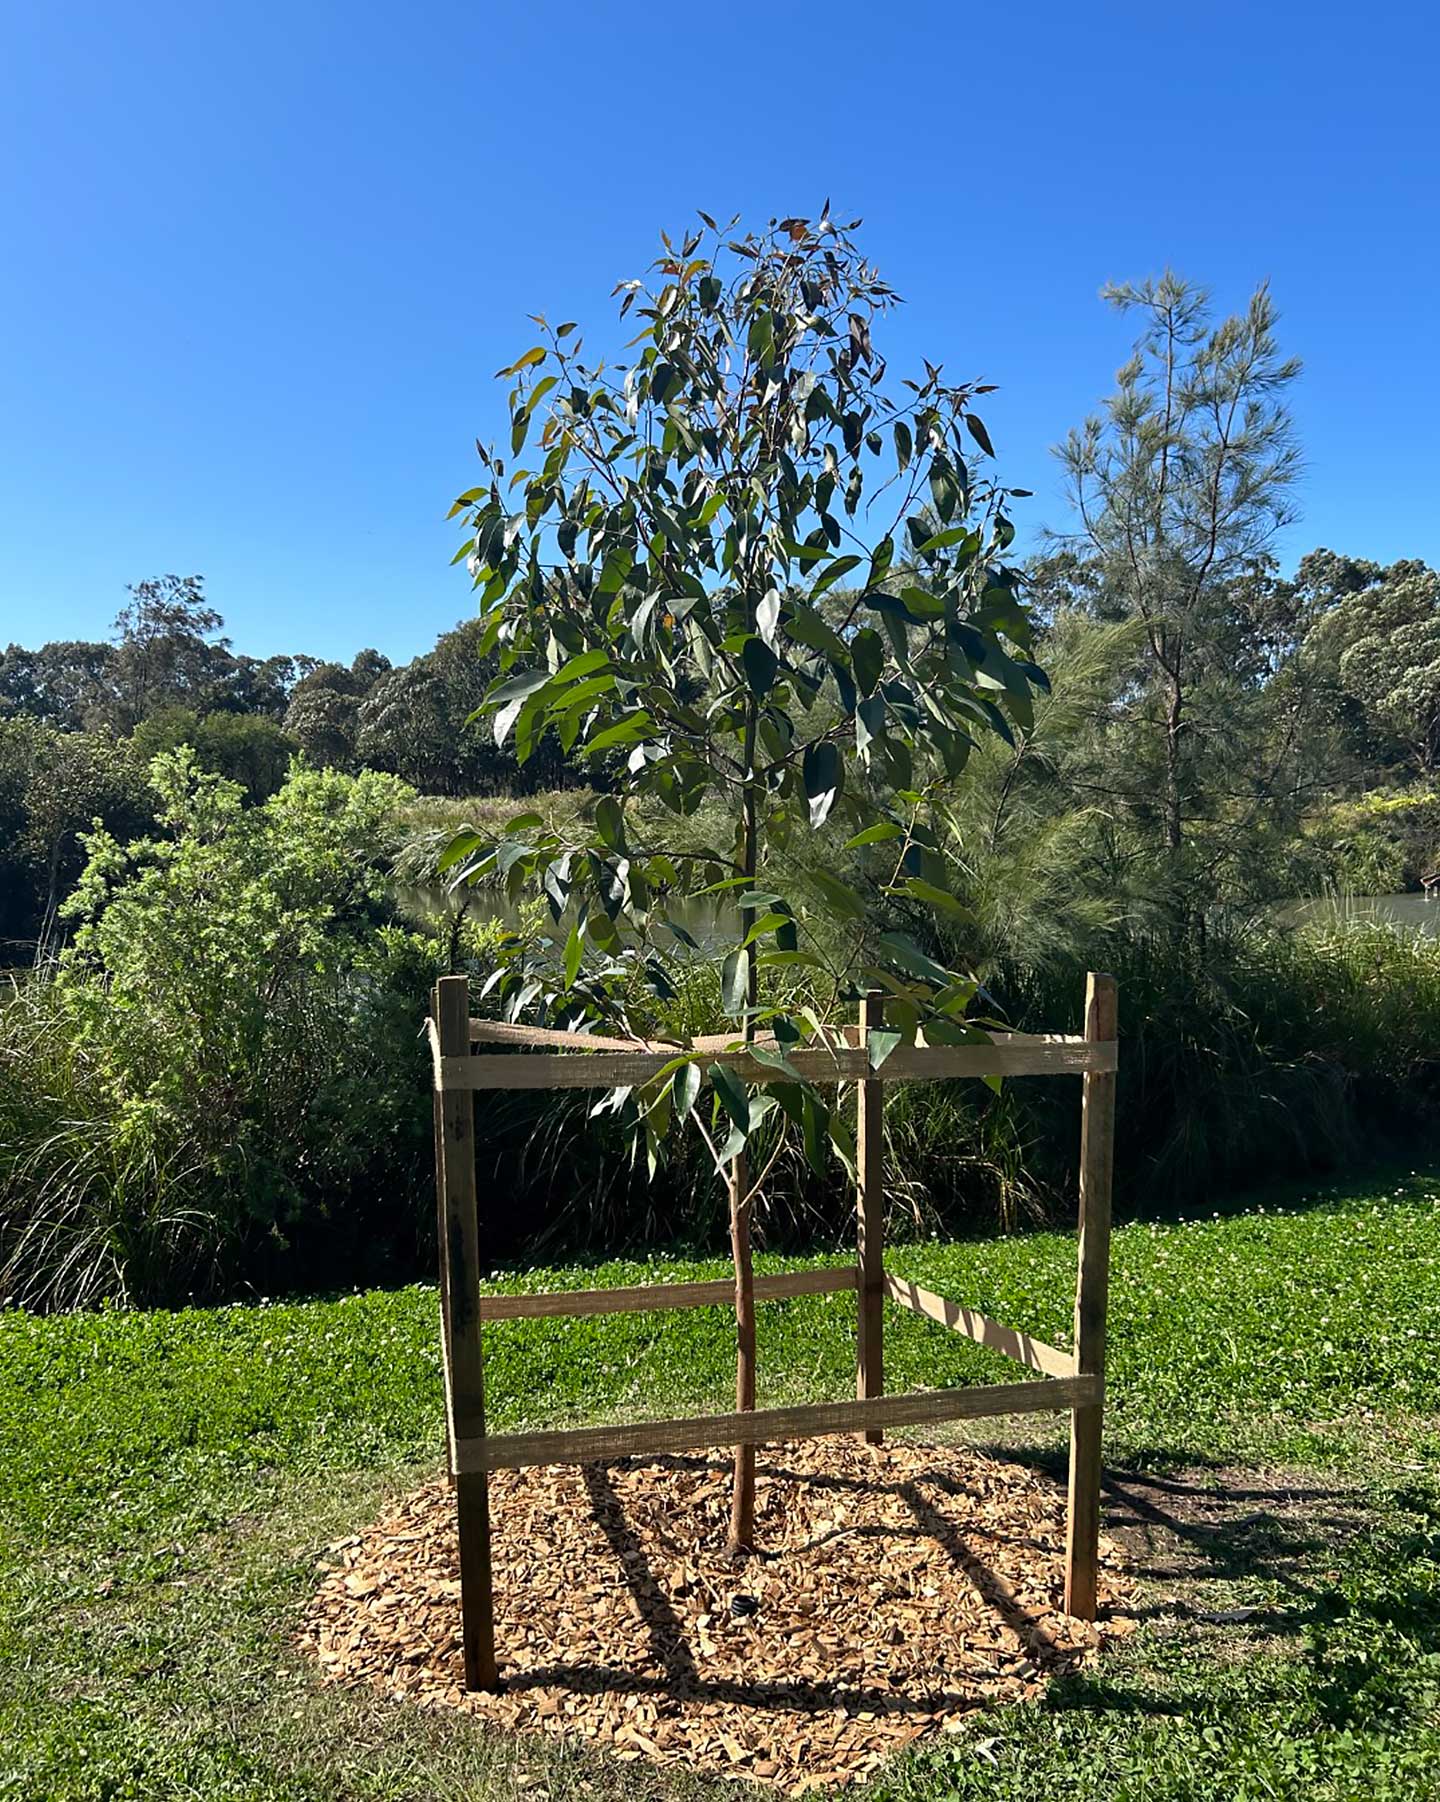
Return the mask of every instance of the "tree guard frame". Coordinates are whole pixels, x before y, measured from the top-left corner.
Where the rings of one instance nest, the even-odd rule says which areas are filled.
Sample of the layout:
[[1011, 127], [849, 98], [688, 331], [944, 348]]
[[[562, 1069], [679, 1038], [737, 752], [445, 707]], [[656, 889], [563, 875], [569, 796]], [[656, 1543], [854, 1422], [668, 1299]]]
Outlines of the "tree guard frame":
[[[837, 1045], [791, 1051], [789, 1061], [812, 1083], [854, 1083], [857, 1090], [857, 1257], [854, 1267], [782, 1272], [753, 1278], [754, 1300], [854, 1291], [857, 1303], [857, 1382], [854, 1402], [823, 1403], [627, 1424], [495, 1435], [486, 1430], [482, 1327], [488, 1321], [734, 1304], [735, 1283], [729, 1279], [528, 1295], [483, 1295], [474, 1142], [474, 1094], [481, 1090], [608, 1088], [647, 1081], [684, 1049], [698, 1051], [749, 1083], [774, 1082], [776, 1071], [735, 1047], [736, 1034], [711, 1035], [684, 1048], [471, 1019], [467, 976], [441, 977], [426, 1026], [433, 1059], [442, 1346], [449, 1465], [456, 1497], [465, 1685], [470, 1690], [498, 1687], [487, 1477], [494, 1470], [706, 1449], [851, 1432], [876, 1445], [886, 1428], [1053, 1410], [1071, 1414], [1064, 1607], [1074, 1617], [1095, 1618], [1117, 1043], [1117, 988], [1112, 975], [1089, 974], [1081, 1035], [997, 1034], [983, 1046], [896, 1046], [877, 1071], [869, 1065], [867, 1032], [881, 1020], [881, 998], [863, 997], [858, 1025], [836, 1030]], [[888, 1083], [1029, 1074], [1081, 1076], [1083, 1084], [1073, 1351], [1065, 1351], [884, 1270], [883, 1096]], [[884, 1394], [883, 1311], [886, 1299], [1010, 1357], [1039, 1379], [888, 1395]], [[476, 1049], [488, 1042], [512, 1048], [499, 1054]]]

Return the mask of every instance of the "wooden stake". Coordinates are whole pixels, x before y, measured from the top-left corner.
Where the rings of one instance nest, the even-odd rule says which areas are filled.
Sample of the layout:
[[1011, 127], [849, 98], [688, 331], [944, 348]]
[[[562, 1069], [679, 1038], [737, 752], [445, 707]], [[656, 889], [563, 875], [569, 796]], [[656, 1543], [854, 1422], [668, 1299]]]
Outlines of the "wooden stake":
[[[1112, 1072], [1090, 1072], [1083, 1079], [1079, 1204], [1079, 1238], [1075, 1316], [1075, 1370], [1104, 1382], [1116, 1077]], [[1065, 1610], [1073, 1616], [1092, 1621], [1096, 1612], [1103, 1399], [1073, 1409], [1069, 1477]], [[1115, 1040], [1117, 1029], [1117, 991], [1113, 976], [1093, 973], [1087, 977], [1085, 1038], [1096, 1043]]]
[[[447, 1352], [448, 1424], [452, 1444], [485, 1437], [484, 1376], [481, 1338], [478, 1211], [474, 1149], [474, 1101], [472, 1092], [440, 1090], [442, 1277]], [[455, 1476], [461, 1584], [462, 1635], [466, 1689], [498, 1688], [494, 1635], [494, 1606], [487, 1477], [482, 1471]], [[440, 978], [435, 991], [435, 1018], [443, 1058], [469, 1055], [469, 983], [464, 975]]]
[[[730, 1164], [728, 1180], [731, 1217], [732, 1252], [735, 1276], [735, 1307], [737, 1332], [736, 1413], [754, 1412], [756, 1400], [756, 1316], [750, 1219], [753, 1203], [749, 1196], [749, 1165], [743, 1151]], [[743, 1554], [753, 1549], [754, 1535], [755, 1444], [747, 1442], [736, 1445], [729, 1544], [732, 1553]]]
[[[446, 1237], [444, 1163], [443, 1097], [438, 1087], [433, 1096], [434, 1152], [437, 1214], [437, 1259], [441, 1321], [442, 1372], [446, 1420], [447, 1465], [453, 1476], [455, 1468], [455, 1439], [453, 1413], [453, 1389], [450, 1360], [450, 1342], [449, 1285], [446, 1267]], [[439, 1010], [438, 990], [432, 992], [432, 1024]]]
[[[857, 1288], [856, 1395], [858, 1400], [877, 1400], [884, 1392], [883, 1327], [884, 1279], [884, 1207], [883, 1088], [879, 1081], [864, 1079], [857, 1082]], [[876, 992], [862, 997], [859, 1013], [859, 1049], [866, 1053], [869, 1031], [883, 1024], [883, 997]], [[880, 1428], [869, 1428], [861, 1436], [864, 1442], [876, 1446], [883, 1440]]]

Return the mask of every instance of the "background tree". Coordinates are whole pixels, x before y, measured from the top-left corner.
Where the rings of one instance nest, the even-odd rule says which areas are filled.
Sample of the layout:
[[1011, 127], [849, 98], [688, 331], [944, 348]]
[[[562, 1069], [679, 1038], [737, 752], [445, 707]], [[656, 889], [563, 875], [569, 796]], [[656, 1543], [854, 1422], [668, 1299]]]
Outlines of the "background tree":
[[[620, 283], [620, 312], [639, 323], [628, 368], [587, 359], [574, 323], [551, 327], [509, 367], [510, 456], [481, 450], [487, 478], [456, 501], [485, 628], [482, 650], [498, 649], [503, 673], [487, 697], [496, 736], [526, 764], [549, 733], [586, 760], [616, 760], [615, 791], [595, 803], [589, 833], [570, 839], [522, 819], [498, 845], [464, 832], [448, 853], [463, 879], [503, 877], [513, 895], [533, 887], [572, 928], [536, 951], [517, 941], [496, 982], [512, 1016], [532, 1005], [557, 1018], [602, 1017], [643, 1039], [655, 1021], [645, 997], [673, 993], [675, 948], [691, 936], [671, 910], [676, 896], [727, 893], [737, 904], [735, 935], [719, 975], [726, 1012], [777, 1081], [755, 1094], [714, 1064], [709, 1131], [696, 1108], [703, 1055], [684, 1048], [642, 1096], [613, 1095], [657, 1163], [671, 1117], [695, 1119], [728, 1179], [737, 1288], [737, 1407], [755, 1406], [749, 1141], [773, 1111], [794, 1124], [818, 1167], [827, 1135], [844, 1149], [849, 1134], [820, 1094], [799, 1079], [786, 1053], [801, 1039], [827, 1034], [822, 1012], [860, 976], [888, 988], [893, 1025], [869, 1042], [877, 1064], [902, 1037], [965, 1039], [974, 978], [944, 968], [908, 937], [883, 933], [860, 963], [827, 958], [830, 922], [848, 919], [865, 935], [863, 899], [815, 860], [803, 898], [785, 854], [801, 834], [828, 831], [885, 860], [884, 892], [943, 910], [955, 907], [932, 807], [963, 769], [974, 738], [1032, 719], [1028, 619], [1016, 599], [1004, 490], [978, 479], [970, 458], [992, 453], [971, 385], [954, 385], [932, 364], [891, 392], [871, 328], [895, 297], [826, 210], [818, 222], [791, 217], [761, 233], [730, 237], [713, 223], [664, 248], [647, 281]], [[737, 1450], [730, 1542], [744, 1550], [753, 1538], [753, 1447]], [[720, 810], [703, 849], [682, 828], [708, 800]], [[861, 582], [838, 619], [825, 598], [847, 577]], [[796, 974], [809, 976], [813, 1000], [795, 994]]]
[[117, 832], [129, 834], [142, 830], [153, 818], [153, 798], [146, 782], [144, 765], [127, 744], [108, 733], [66, 732], [30, 719], [0, 721], [0, 939], [6, 940], [0, 963], [42, 962], [58, 942], [57, 911], [86, 861], [81, 837], [100, 819]]
[[33, 650], [11, 643], [0, 660], [0, 718], [24, 716], [67, 730], [81, 730], [104, 717], [112, 695], [111, 669], [115, 656], [115, 646], [104, 642], [54, 641]]
[[1233, 739], [1236, 693], [1247, 672], [1237, 667], [1232, 617], [1236, 583], [1258, 568], [1277, 530], [1292, 518], [1290, 491], [1300, 463], [1284, 393], [1299, 372], [1299, 361], [1282, 356], [1275, 337], [1276, 313], [1267, 288], [1258, 288], [1245, 312], [1212, 324], [1208, 293], [1167, 272], [1160, 280], [1108, 288], [1104, 295], [1121, 311], [1141, 315], [1141, 332], [1104, 411], [1071, 434], [1059, 451], [1080, 525], [1078, 540], [1096, 561], [1108, 604], [1143, 623], [1144, 737], [1154, 749], [1153, 772], [1143, 761], [1130, 763], [1130, 800], [1140, 811], [1156, 806], [1164, 853], [1159, 876], [1168, 910], [1182, 923], [1194, 916], [1192, 893], [1202, 869], [1187, 853], [1187, 836], [1208, 784], [1259, 816], [1272, 784], [1264, 775], [1258, 787], [1241, 770], [1217, 779], [1215, 761]]
[[129, 587], [130, 600], [116, 618], [117, 648], [109, 672], [113, 695], [110, 723], [118, 730], [129, 731], [161, 703], [193, 704], [214, 678], [216, 665], [230, 662], [230, 642], [220, 636], [223, 618], [205, 599], [203, 577], [166, 575]]
[[356, 765], [356, 744], [360, 728], [360, 705], [374, 686], [391, 667], [389, 660], [373, 648], [359, 651], [349, 667], [335, 662], [316, 662], [299, 677], [290, 695], [284, 721], [285, 730], [316, 765], [344, 770], [351, 769]]
[[157, 709], [137, 726], [129, 741], [139, 762], [146, 769], [157, 754], [184, 746], [192, 747], [198, 768], [240, 784], [249, 801], [264, 800], [278, 791], [285, 779], [290, 761], [299, 746], [269, 715], [219, 711], [202, 715], [184, 707], [170, 706]]
[[1310, 604], [1305, 651], [1317, 674], [1329, 678], [1355, 703], [1371, 736], [1425, 777], [1433, 776], [1440, 761], [1440, 573], [1417, 559], [1401, 560], [1387, 567], [1319, 551], [1303, 560], [1296, 577]]

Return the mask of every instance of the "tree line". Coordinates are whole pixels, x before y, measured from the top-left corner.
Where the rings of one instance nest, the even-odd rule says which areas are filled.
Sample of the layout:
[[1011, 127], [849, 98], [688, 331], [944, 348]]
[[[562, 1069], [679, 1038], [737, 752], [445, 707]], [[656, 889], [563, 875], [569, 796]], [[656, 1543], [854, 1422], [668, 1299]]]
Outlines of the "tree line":
[[471, 719], [496, 673], [496, 659], [478, 653], [479, 623], [467, 621], [440, 635], [432, 650], [399, 666], [373, 647], [360, 650], [348, 664], [297, 654], [258, 658], [235, 650], [199, 576], [167, 575], [134, 585], [107, 641], [53, 641], [32, 649], [12, 642], [0, 658], [0, 940], [12, 941], [0, 964], [20, 962], [23, 947], [50, 943], [58, 907], [82, 866], [79, 836], [97, 817], [121, 837], [140, 832], [155, 816], [147, 770], [156, 754], [188, 744], [203, 769], [240, 783], [252, 804], [278, 793], [293, 758], [348, 774], [366, 768], [394, 774], [423, 792], [450, 796], [529, 792], [568, 781], [564, 757], [544, 754], [525, 769]]

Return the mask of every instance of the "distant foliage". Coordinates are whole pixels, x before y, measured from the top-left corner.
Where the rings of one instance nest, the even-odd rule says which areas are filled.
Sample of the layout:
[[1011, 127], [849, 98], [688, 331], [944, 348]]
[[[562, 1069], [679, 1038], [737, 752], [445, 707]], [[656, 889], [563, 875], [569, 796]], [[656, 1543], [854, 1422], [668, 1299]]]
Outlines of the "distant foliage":
[[107, 732], [65, 731], [30, 718], [0, 719], [0, 968], [31, 964], [55, 947], [61, 934], [60, 905], [72, 887], [86, 859], [81, 836], [99, 820], [126, 837], [140, 833], [153, 819], [155, 797], [146, 780], [144, 766], [128, 743]]

